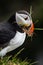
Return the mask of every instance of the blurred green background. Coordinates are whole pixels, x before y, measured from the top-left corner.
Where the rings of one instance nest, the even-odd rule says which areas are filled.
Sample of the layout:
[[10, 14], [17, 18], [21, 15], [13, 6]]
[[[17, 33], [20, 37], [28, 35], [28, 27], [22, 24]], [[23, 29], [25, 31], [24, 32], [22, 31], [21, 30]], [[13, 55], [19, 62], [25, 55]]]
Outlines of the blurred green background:
[[[30, 11], [30, 6], [32, 6], [32, 12], [33, 10], [32, 14], [33, 12], [32, 16], [35, 23], [36, 20], [42, 21], [38, 24], [41, 25], [43, 22], [42, 23], [43, 19], [43, 0], [0, 0], [0, 21], [2, 21], [8, 19], [9, 17], [10, 16], [14, 13], [19, 10], [28, 10], [26, 11], [30, 12], [29, 9]], [[37, 24], [37, 26], [38, 26], [38, 25]]]
[[6, 17], [9, 16], [13, 13], [14, 13], [19, 10], [25, 10], [29, 11], [31, 5], [33, 9], [33, 15], [32, 15], [34, 19], [43, 19], [43, 0], [0, 0], [0, 18], [1, 16], [0, 20], [5, 19], [4, 17], [8, 18]]
[[[43, 21], [43, 0], [0, 0], [0, 21], [7, 20], [9, 18], [9, 16], [11, 16], [13, 13], [15, 13], [16, 11], [18, 11], [18, 10], [27, 10], [28, 12], [31, 12], [29, 11], [30, 10], [30, 6], [32, 6], [32, 10], [33, 12], [32, 12], [33, 21], [36, 22], [38, 19], [40, 22], [36, 26], [40, 27], [41, 24], [41, 27], [43, 27], [43, 25], [42, 24], [43, 22], [42, 22]], [[39, 25], [39, 26], [38, 26]]]
[[[6, 21], [11, 15], [17, 11], [21, 10], [25, 10], [29, 12], [30, 12], [30, 6], [32, 6], [32, 16], [34, 24], [37, 20], [39, 21], [36, 25], [35, 23], [35, 27], [38, 27], [43, 28], [43, 0], [0, 0], [0, 22]], [[33, 31], [35, 32], [35, 36], [34, 34], [33, 37], [32, 42], [29, 38], [27, 39], [26, 40], [24, 46], [26, 49], [22, 54], [22, 58], [25, 58], [25, 55], [27, 58], [27, 56], [31, 58], [36, 58], [37, 59], [40, 55], [40, 53], [43, 53], [43, 31]], [[25, 51], [26, 51], [26, 52], [25, 53]]]

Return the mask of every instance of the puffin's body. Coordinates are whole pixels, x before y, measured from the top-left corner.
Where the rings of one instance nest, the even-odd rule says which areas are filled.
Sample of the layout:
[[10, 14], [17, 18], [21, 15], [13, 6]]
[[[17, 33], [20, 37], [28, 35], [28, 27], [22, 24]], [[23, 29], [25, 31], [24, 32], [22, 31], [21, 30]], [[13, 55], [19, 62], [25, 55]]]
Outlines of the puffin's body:
[[[18, 21], [21, 22], [19, 21], [19, 17], [18, 14], [16, 13], [16, 19], [15, 19], [15, 15], [11, 16], [7, 22], [4, 22], [4, 23], [0, 23], [0, 48], [4, 48], [0, 51], [0, 56], [3, 56], [6, 55], [7, 52], [11, 51], [19, 47], [19, 46], [21, 46], [24, 42], [26, 37], [26, 32], [23, 31], [22, 28], [19, 26], [20, 24], [18, 24]], [[20, 19], [23, 22], [22, 19]], [[23, 24], [24, 24], [24, 23]]]

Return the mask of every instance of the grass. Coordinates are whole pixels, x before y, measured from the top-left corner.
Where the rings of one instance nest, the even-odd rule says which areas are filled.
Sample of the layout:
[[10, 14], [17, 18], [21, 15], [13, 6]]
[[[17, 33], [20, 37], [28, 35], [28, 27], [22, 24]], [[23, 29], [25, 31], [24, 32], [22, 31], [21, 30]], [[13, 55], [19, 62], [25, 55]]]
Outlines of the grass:
[[35, 30], [43, 30], [43, 28], [35, 28]]
[[[31, 62], [31, 60], [27, 60], [27, 58], [24, 60], [23, 61], [19, 58], [16, 57], [24, 50], [24, 48], [22, 49], [18, 52], [16, 52], [18, 53], [13, 56], [15, 57], [10, 56], [6, 56], [2, 58], [0, 58], [0, 65], [35, 65], [33, 64], [37, 63], [37, 61], [35, 62]], [[9, 58], [13, 57], [12, 58], [12, 59]]]

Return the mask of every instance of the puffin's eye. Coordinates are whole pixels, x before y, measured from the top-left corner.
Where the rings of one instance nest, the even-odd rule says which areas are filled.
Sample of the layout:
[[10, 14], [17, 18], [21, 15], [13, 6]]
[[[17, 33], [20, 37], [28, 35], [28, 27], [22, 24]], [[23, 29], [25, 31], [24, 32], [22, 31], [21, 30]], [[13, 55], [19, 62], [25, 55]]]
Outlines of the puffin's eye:
[[23, 19], [27, 20], [29, 18], [27, 17]]

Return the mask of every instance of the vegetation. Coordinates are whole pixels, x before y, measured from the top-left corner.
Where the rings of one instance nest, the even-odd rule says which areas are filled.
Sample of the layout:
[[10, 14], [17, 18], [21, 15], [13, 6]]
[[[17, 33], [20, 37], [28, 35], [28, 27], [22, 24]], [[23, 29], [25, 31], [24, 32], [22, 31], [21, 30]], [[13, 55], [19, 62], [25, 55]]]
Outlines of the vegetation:
[[9, 56], [1, 57], [0, 60], [0, 65], [34, 65], [36, 63], [38, 62], [33, 62], [32, 64], [31, 60], [27, 60], [27, 57], [26, 59], [22, 61], [21, 59], [17, 58], [17, 57], [24, 49], [25, 48], [21, 49], [18, 53], [13, 56], [15, 57]]

